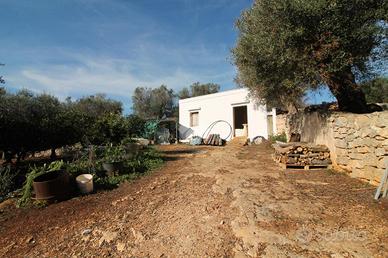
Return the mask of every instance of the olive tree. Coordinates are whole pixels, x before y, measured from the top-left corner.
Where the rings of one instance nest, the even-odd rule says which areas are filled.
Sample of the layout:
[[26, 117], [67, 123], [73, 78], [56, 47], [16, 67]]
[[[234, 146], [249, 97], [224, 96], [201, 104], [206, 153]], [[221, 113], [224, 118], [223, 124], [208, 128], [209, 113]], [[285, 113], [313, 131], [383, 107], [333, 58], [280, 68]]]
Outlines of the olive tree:
[[136, 115], [143, 119], [159, 119], [165, 116], [169, 117], [172, 115], [175, 102], [175, 95], [173, 90], [164, 85], [160, 85], [162, 86], [156, 88], [140, 87], [136, 88], [132, 97], [133, 109], [135, 115]]
[[213, 83], [208, 83], [202, 84], [198, 82], [194, 82], [196, 83], [191, 84], [189, 88], [185, 87], [180, 91], [178, 95], [180, 99], [182, 99], [199, 96], [215, 93], [219, 92], [220, 88], [220, 85]]
[[236, 24], [239, 31], [238, 43], [232, 51], [234, 62], [238, 69], [237, 82], [241, 85], [249, 88], [252, 94], [269, 103], [293, 104], [294, 100], [298, 100], [310, 89], [316, 89], [326, 84], [337, 99], [340, 110], [363, 113], [368, 111], [364, 93], [356, 82], [357, 77], [367, 75], [371, 70], [369, 66], [370, 60], [380, 58], [385, 58], [387, 51], [387, 27], [386, 23], [388, 10], [388, 1], [382, 0], [256, 0], [251, 8], [243, 12]]

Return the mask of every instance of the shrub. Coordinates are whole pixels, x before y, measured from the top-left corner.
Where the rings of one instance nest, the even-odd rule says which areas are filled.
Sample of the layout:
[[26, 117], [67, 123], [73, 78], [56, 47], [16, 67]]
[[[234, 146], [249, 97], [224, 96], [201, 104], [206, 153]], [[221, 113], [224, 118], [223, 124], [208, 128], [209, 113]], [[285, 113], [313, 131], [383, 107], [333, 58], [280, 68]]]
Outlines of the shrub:
[[97, 145], [103, 145], [112, 143], [113, 144], [119, 144], [128, 134], [128, 130], [127, 121], [122, 115], [118, 114], [111, 113], [103, 116], [97, 119], [97, 120], [94, 124], [90, 126], [90, 130], [86, 134], [90, 143]]
[[273, 142], [279, 141], [282, 142], [287, 142], [287, 137], [284, 131], [282, 134], [279, 134], [270, 136], [270, 141]]
[[[23, 90], [15, 94], [8, 93], [4, 90], [0, 96], [0, 150], [13, 155], [18, 154], [18, 158], [22, 156], [27, 152], [32, 152], [58, 148], [67, 145], [71, 145], [79, 142], [99, 144], [118, 143], [124, 138], [130, 134], [140, 134], [143, 123], [134, 117], [129, 120], [121, 115], [122, 110], [121, 103], [108, 99], [101, 95], [87, 97], [76, 101], [72, 101], [68, 99], [64, 102], [59, 101], [56, 97], [45, 94], [36, 95], [26, 90]], [[131, 121], [130, 129], [129, 131], [129, 121]]]
[[0, 167], [0, 198], [6, 196], [12, 189], [12, 187], [14, 183], [14, 178], [15, 178], [17, 174], [16, 173], [12, 173], [11, 170], [10, 166], [6, 166], [8, 167]]

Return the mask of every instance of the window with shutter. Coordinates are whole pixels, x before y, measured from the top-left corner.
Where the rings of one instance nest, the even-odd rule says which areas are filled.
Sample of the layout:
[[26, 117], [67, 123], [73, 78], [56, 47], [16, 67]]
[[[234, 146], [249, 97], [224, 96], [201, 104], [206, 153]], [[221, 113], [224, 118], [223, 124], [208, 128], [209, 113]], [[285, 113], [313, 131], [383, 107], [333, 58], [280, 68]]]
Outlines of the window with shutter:
[[190, 115], [190, 127], [194, 127], [199, 125], [199, 112], [191, 112]]

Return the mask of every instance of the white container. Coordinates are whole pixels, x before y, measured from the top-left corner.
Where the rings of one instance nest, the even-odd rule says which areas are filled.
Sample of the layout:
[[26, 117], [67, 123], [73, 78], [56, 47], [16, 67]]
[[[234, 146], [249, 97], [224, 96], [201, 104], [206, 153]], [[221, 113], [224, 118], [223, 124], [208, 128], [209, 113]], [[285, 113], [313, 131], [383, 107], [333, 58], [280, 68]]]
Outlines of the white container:
[[89, 174], [82, 174], [76, 177], [77, 186], [82, 194], [87, 194], [92, 192], [93, 190], [93, 175]]

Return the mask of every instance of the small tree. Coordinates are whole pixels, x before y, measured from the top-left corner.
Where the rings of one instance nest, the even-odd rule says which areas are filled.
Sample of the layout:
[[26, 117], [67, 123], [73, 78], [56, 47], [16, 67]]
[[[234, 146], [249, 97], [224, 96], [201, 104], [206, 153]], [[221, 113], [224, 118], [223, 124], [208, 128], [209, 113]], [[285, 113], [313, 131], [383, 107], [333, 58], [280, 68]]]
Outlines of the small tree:
[[199, 96], [215, 93], [219, 92], [220, 88], [220, 85], [214, 83], [210, 83], [202, 84], [198, 82], [196, 82], [191, 85], [190, 84], [190, 89], [186, 87], [185, 87], [180, 91], [178, 95], [180, 99], [182, 99]]
[[366, 98], [369, 103], [387, 103], [388, 101], [388, 78], [376, 78], [372, 80], [362, 83], [361, 86], [362, 90], [365, 92]]
[[372, 58], [378, 58], [386, 55], [387, 47], [382, 47], [380, 53], [374, 51], [379, 44], [384, 44], [387, 34], [387, 27], [381, 20], [387, 20], [388, 6], [387, 1], [381, 0], [314, 0], [276, 0], [270, 1], [256, 0], [253, 6], [242, 14], [237, 23], [239, 34], [237, 46], [232, 50], [234, 61], [238, 69], [237, 83], [249, 88], [253, 94], [269, 102], [282, 102], [292, 103], [294, 99], [300, 99], [308, 89], [315, 89], [326, 83], [337, 100], [341, 110], [362, 113], [368, 111], [364, 94], [355, 81], [357, 75], [364, 75], [369, 72], [368, 61]]
[[175, 102], [175, 95], [173, 89], [169, 89], [164, 84], [159, 87], [154, 89], [145, 87], [138, 87], [136, 88], [132, 97], [133, 107], [134, 114], [138, 116], [143, 119], [161, 119], [164, 115], [168, 117], [172, 115], [173, 109]]

